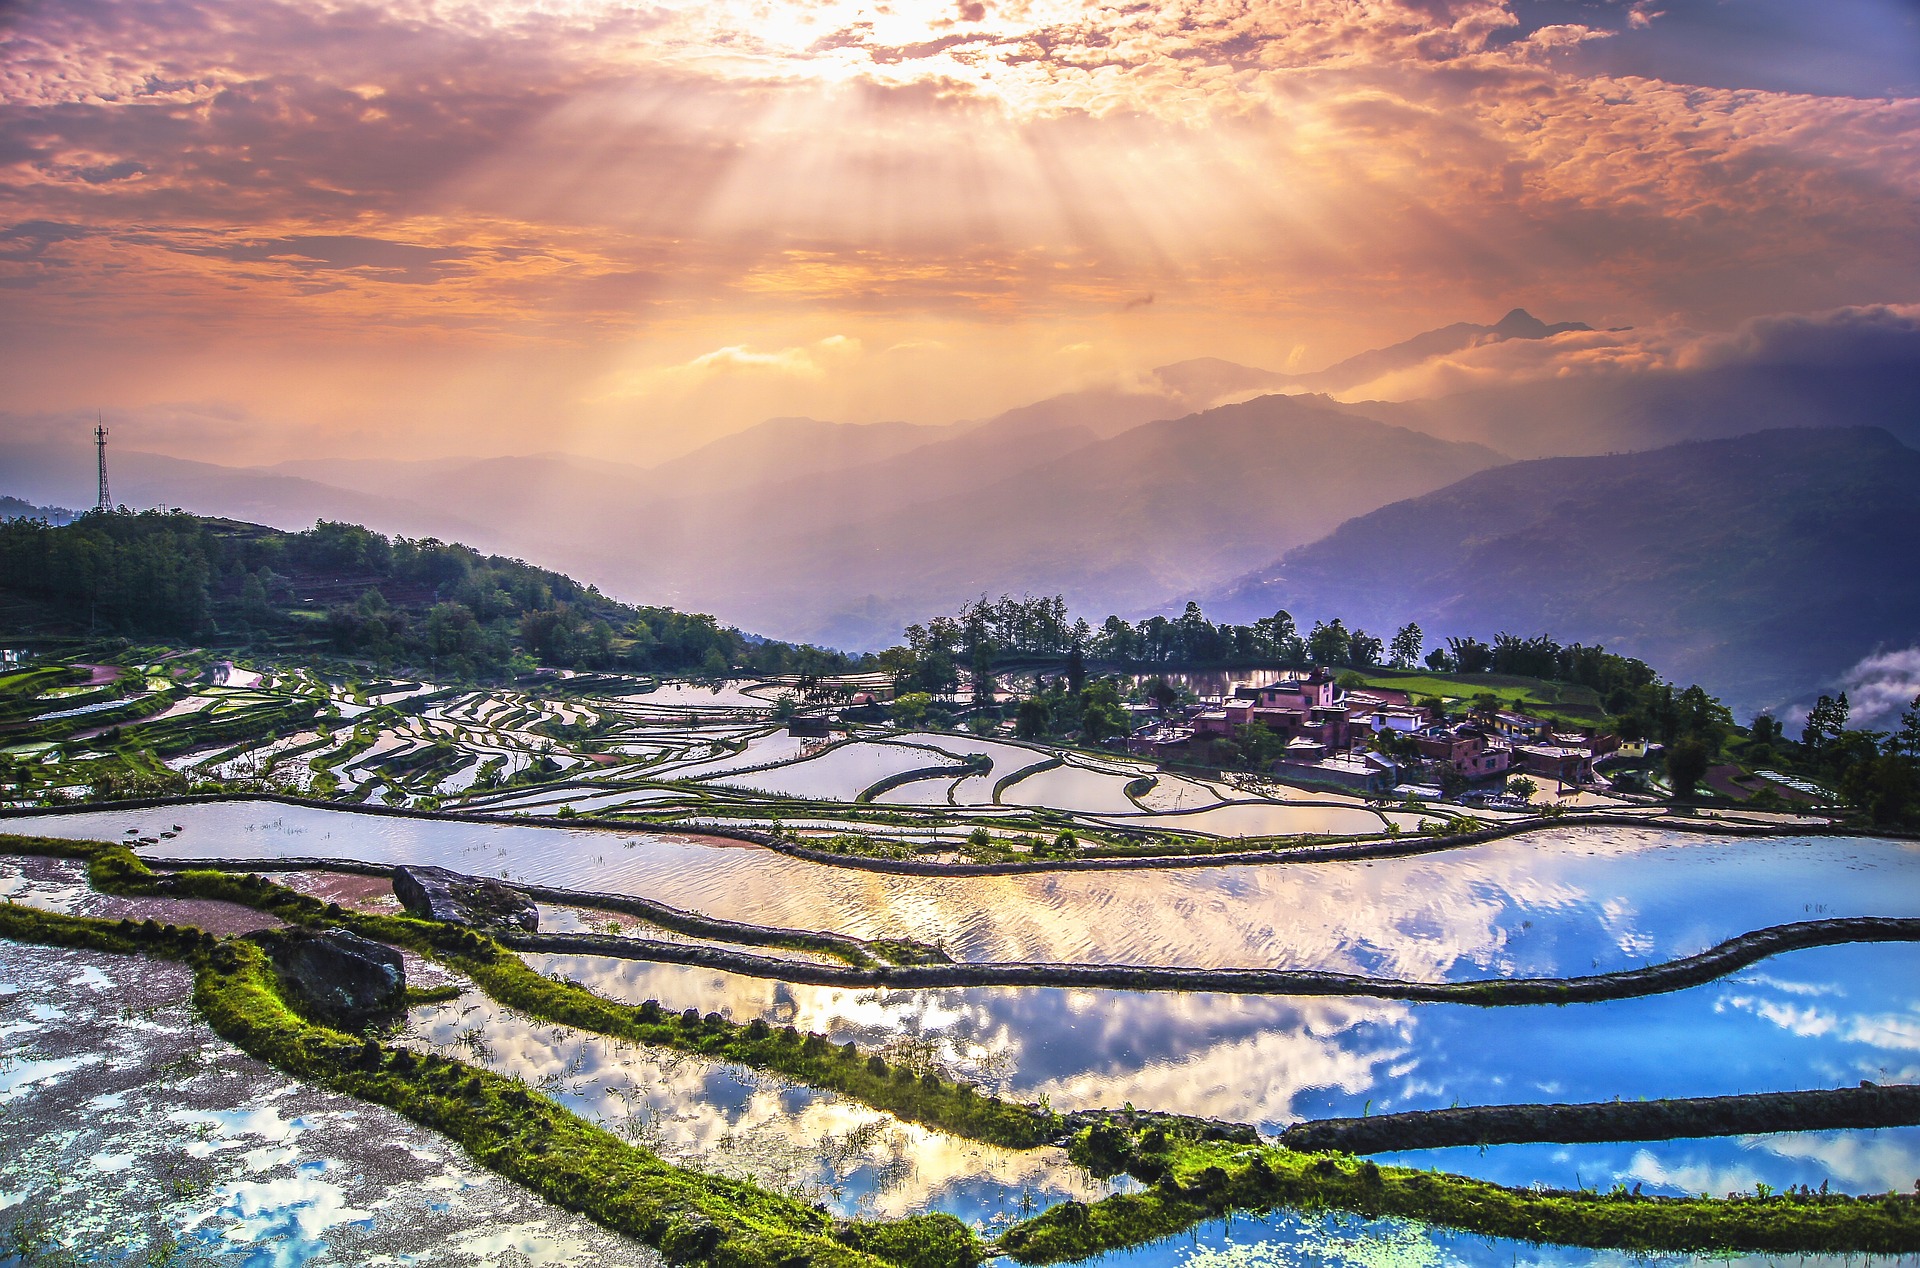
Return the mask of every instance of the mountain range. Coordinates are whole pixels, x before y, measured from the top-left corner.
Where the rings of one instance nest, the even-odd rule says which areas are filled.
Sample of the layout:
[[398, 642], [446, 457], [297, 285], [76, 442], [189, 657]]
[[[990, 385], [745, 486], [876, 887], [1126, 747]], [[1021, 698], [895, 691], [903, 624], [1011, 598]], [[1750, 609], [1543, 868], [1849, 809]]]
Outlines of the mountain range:
[[1435, 645], [1445, 634], [1550, 633], [1562, 643], [1580, 641], [1642, 658], [1678, 682], [1700, 681], [1745, 710], [1772, 706], [1834, 679], [1876, 646], [1906, 646], [1920, 633], [1920, 596], [1911, 561], [1920, 558], [1920, 454], [1878, 427], [1777, 430], [1632, 454], [1533, 460], [1478, 473], [1442, 489], [1372, 511], [1199, 601], [1214, 617], [1245, 622], [1283, 608], [1390, 633], [1400, 622], [1417, 621]]
[[[1507, 479], [1543, 479], [1510, 459], [1640, 453], [1618, 495], [1639, 522], [1659, 522], [1665, 512], [1633, 502], [1635, 486], [1656, 492], [1668, 457], [1641, 452], [1773, 428], [1880, 428], [1903, 449], [1920, 443], [1920, 338], [1914, 322], [1890, 310], [1781, 323], [1740, 334], [1736, 351], [1633, 371], [1587, 365], [1578, 355], [1603, 337], [1581, 322], [1546, 323], [1517, 308], [1492, 325], [1460, 321], [1301, 375], [1206, 358], [1162, 366], [1134, 387], [1074, 391], [985, 418], [933, 425], [774, 418], [652, 467], [561, 453], [433, 460], [315, 459], [244, 468], [116, 449], [111, 456], [118, 499], [298, 529], [320, 518], [366, 523], [390, 533], [458, 540], [592, 578], [612, 595], [712, 613], [769, 635], [861, 649], [892, 642], [902, 625], [987, 593], [1062, 593], [1087, 614], [1148, 615], [1199, 595], [1226, 604], [1263, 603], [1283, 589], [1306, 618], [1382, 595], [1375, 622], [1401, 619], [1395, 588], [1418, 581], [1406, 605], [1484, 633], [1492, 623], [1580, 638], [1604, 631], [1660, 665], [1663, 649], [1744, 692], [1782, 691], [1793, 674], [1831, 673], [1844, 645], [1856, 659], [1899, 630], [1866, 617], [1872, 597], [1830, 613], [1832, 653], [1753, 674], [1739, 632], [1649, 633], [1629, 585], [1598, 587], [1585, 610], [1549, 587], [1488, 592], [1477, 620], [1474, 582], [1389, 534], [1375, 548], [1426, 561], [1423, 575], [1340, 589], [1354, 559], [1314, 574], [1289, 555], [1353, 521], [1462, 486], [1504, 508], [1475, 527], [1525, 521], [1524, 507], [1504, 504]], [[1403, 370], [1417, 374], [1461, 356], [1527, 358], [1560, 370], [1422, 400], [1336, 400]], [[0, 443], [7, 493], [36, 502], [69, 503], [92, 489], [92, 446]], [[1498, 554], [1549, 578], [1565, 565], [1565, 542], [1549, 531], [1504, 535]], [[1426, 524], [1416, 534], [1486, 563], [1464, 521]], [[1710, 574], [1734, 539], [1694, 541]], [[1826, 534], [1803, 516], [1782, 521], [1780, 550], [1794, 533]], [[1775, 442], [1754, 450], [1755, 462], [1789, 460]], [[1459, 585], [1453, 599], [1430, 591], [1442, 575]], [[1734, 609], [1697, 611], [1710, 624]]]

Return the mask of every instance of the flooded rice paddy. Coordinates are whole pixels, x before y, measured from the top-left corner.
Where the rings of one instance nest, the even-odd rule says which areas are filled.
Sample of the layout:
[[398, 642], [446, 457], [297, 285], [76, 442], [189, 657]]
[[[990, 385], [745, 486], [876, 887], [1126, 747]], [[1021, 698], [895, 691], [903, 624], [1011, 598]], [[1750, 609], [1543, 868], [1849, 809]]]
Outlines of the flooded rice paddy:
[[[16, 1251], [35, 1223], [45, 1233], [38, 1250], [48, 1263], [211, 1263], [238, 1268], [415, 1264], [448, 1268], [591, 1263], [615, 1268], [653, 1268], [663, 1262], [655, 1252], [559, 1209], [473, 1163], [450, 1141], [382, 1108], [307, 1086], [257, 1062], [212, 1033], [189, 1003], [193, 975], [184, 966], [138, 958], [0, 943], [0, 1230], [12, 1230], [0, 1256]], [[62, 1247], [77, 1258], [55, 1260]]]
[[1210, 1222], [1164, 1241], [1081, 1261], [1089, 1268], [1296, 1268], [1299, 1264], [1325, 1268], [1708, 1268], [1913, 1268], [1920, 1256], [1718, 1254], [1702, 1255], [1653, 1255], [1538, 1244], [1474, 1235], [1393, 1218], [1373, 1219], [1339, 1213], [1302, 1213], [1283, 1210], [1264, 1215], [1240, 1214]]
[[[821, 987], [761, 980], [712, 970], [582, 956], [528, 955], [530, 965], [622, 1001], [719, 1012], [742, 1024], [756, 1018], [868, 1047], [910, 1046], [955, 1074], [1027, 1101], [1044, 1095], [1058, 1109], [1089, 1109], [1124, 1105], [1247, 1122], [1273, 1134], [1300, 1120], [1488, 1104], [1708, 1096], [1920, 1080], [1920, 945], [1866, 944], [1791, 952], [1720, 981], [1663, 995], [1601, 1003], [1490, 1008], [1343, 997], [1301, 998], [1046, 988], [964, 988], [918, 991]], [[1797, 1135], [1759, 1152], [1732, 1141], [1663, 1142], [1630, 1148], [1599, 1145], [1560, 1168], [1544, 1145], [1507, 1164], [1511, 1145], [1487, 1151], [1444, 1150], [1418, 1162], [1522, 1185], [1538, 1179], [1575, 1187], [1572, 1168], [1646, 1184], [1649, 1191], [1672, 1192], [1648, 1168], [1664, 1166], [1674, 1182], [1711, 1164], [1729, 1173], [1732, 1159], [1776, 1189], [1798, 1182], [1818, 1158], [1796, 1151]], [[1920, 1128], [1894, 1132], [1833, 1134], [1831, 1169], [1810, 1182], [1848, 1191], [1885, 1191], [1874, 1177], [1906, 1167], [1905, 1189], [1920, 1172]], [[1878, 1170], [1854, 1165], [1861, 1149], [1880, 1157]]]
[[[891, 875], [815, 864], [738, 842], [657, 833], [423, 820], [252, 801], [169, 807], [161, 816], [183, 831], [147, 851], [158, 857], [321, 857], [380, 863], [429, 863], [473, 874], [563, 887], [637, 894], [714, 916], [751, 923], [829, 930], [863, 938], [911, 937], [943, 945], [959, 959], [1318, 969], [1420, 980], [1577, 975], [1634, 967], [1690, 954], [1754, 928], [1824, 916], [1920, 916], [1920, 843], [1830, 835], [1727, 839], [1639, 827], [1574, 827], [1395, 859], [964, 877]], [[112, 840], [159, 823], [158, 812], [103, 811], [13, 818], [14, 831]]]
[[[5, 831], [121, 841], [181, 829], [144, 853], [167, 858], [286, 858], [428, 863], [511, 881], [639, 895], [730, 920], [940, 943], [960, 960], [1305, 968], [1428, 981], [1591, 974], [1671, 959], [1766, 925], [1833, 916], [1920, 916], [1920, 844], [1825, 834], [1738, 840], [1633, 826], [1565, 828], [1400, 859], [963, 877], [897, 875], [822, 865], [690, 830], [701, 822], [809, 833], [864, 831], [950, 852], [975, 825], [1004, 839], [1059, 830], [1222, 838], [1412, 834], [1454, 811], [1156, 771], [1144, 763], [952, 733], [859, 728], [839, 744], [787, 735], [771, 715], [779, 683], [627, 683], [618, 694], [547, 699], [515, 691], [445, 691], [429, 682], [344, 686], [307, 671], [239, 672], [188, 695], [151, 721], [227, 719], [308, 699], [315, 720], [257, 740], [170, 757], [176, 770], [234, 778], [264, 773], [340, 798], [487, 812], [501, 821], [472, 824], [247, 801], [11, 818]], [[1494, 1008], [1372, 1000], [1017, 987], [911, 991], [811, 987], [708, 970], [595, 957], [528, 954], [532, 966], [618, 999], [789, 1025], [1062, 1109], [1132, 1106], [1232, 1119], [1274, 1134], [1298, 1119], [1530, 1101], [1598, 1101], [1920, 1081], [1920, 947], [1878, 943], [1795, 951], [1688, 991], [1599, 1004]], [[382, 1112], [281, 1079], [216, 1040], [186, 1005], [184, 969], [0, 944], [0, 1217], [34, 1209], [133, 1252], [150, 1216], [220, 1263], [655, 1263], [655, 1258], [476, 1169], [441, 1139]], [[689, 1167], [744, 1177], [852, 1216], [947, 1210], [988, 1233], [1057, 1201], [1111, 1192], [1050, 1149], [1013, 1153], [961, 1140], [760, 1072], [527, 1020], [473, 993], [411, 1013], [403, 1040], [518, 1077], [585, 1117]], [[1513, 1184], [1719, 1195], [1804, 1184], [1857, 1193], [1909, 1188], [1920, 1169], [1920, 1128], [1593, 1145], [1520, 1145], [1379, 1156]], [[1285, 1212], [1215, 1221], [1169, 1241], [1093, 1260], [1104, 1268], [1614, 1266], [1629, 1257], [1456, 1234], [1403, 1221]], [[77, 863], [0, 865], [0, 898], [98, 915], [189, 919], [226, 933], [272, 923], [243, 907], [153, 908], [90, 893]], [[695, 941], [587, 907], [543, 904], [543, 926]], [[513, 822], [562, 813], [649, 816], [620, 830]], [[28, 744], [9, 752], [59, 773], [60, 752]]]
[[753, 1182], [851, 1216], [893, 1217], [933, 1210], [949, 1212], [983, 1229], [1002, 1228], [1028, 1211], [1070, 1198], [1097, 1200], [1114, 1189], [1070, 1164], [1060, 1149], [1015, 1151], [969, 1141], [896, 1119], [881, 1111], [759, 1071], [674, 1051], [649, 1048], [525, 1018], [473, 992], [447, 1004], [413, 1010], [405, 1041], [524, 1081], [571, 1111], [673, 1162]]

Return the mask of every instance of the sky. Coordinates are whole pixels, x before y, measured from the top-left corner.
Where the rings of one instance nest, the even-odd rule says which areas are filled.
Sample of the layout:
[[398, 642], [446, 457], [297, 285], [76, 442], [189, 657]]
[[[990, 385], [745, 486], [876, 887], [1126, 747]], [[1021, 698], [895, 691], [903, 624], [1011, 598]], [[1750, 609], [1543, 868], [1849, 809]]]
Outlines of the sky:
[[0, 439], [66, 436], [102, 410], [133, 446], [221, 461], [565, 451], [651, 462], [772, 415], [933, 422], [983, 416], [1061, 391], [1135, 383], [1155, 365], [1200, 355], [1301, 372], [1453, 320], [1492, 322], [1508, 309], [1634, 331], [1609, 345], [1692, 346], [1801, 314], [1920, 301], [1920, 5], [1911, 0], [1170, 0], [979, 0], [878, 4], [847, 0], [394, 0], [0, 0]]

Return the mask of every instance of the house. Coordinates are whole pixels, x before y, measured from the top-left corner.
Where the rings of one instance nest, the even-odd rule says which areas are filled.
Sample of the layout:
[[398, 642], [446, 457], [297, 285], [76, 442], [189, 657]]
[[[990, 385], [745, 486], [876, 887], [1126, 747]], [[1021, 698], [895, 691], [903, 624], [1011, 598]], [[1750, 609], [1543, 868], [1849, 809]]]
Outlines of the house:
[[1200, 737], [1227, 736], [1233, 732], [1225, 708], [1215, 707], [1202, 709], [1193, 713], [1187, 720], [1193, 734]]
[[1512, 750], [1508, 743], [1471, 724], [1462, 723], [1449, 726], [1431, 726], [1413, 734], [1413, 744], [1421, 757], [1449, 768], [1455, 773], [1470, 780], [1488, 778], [1506, 771], [1512, 762]]
[[1553, 779], [1562, 784], [1580, 784], [1592, 782], [1593, 776], [1591, 753], [1584, 747], [1573, 747], [1544, 742], [1516, 745], [1513, 751], [1514, 764], [1527, 774]]
[[1195, 732], [1191, 726], [1165, 723], [1155, 723], [1138, 729], [1128, 737], [1126, 747], [1130, 753], [1141, 756], [1160, 757], [1172, 755], [1187, 748]]
[[1392, 789], [1398, 778], [1398, 766], [1377, 752], [1330, 755], [1314, 761], [1296, 761], [1290, 756], [1276, 760], [1273, 769], [1278, 777], [1304, 783], [1329, 784], [1364, 793], [1385, 793]]
[[1498, 711], [1492, 715], [1487, 724], [1496, 734], [1510, 738], [1544, 738], [1551, 732], [1551, 724], [1547, 720], [1512, 711]]
[[806, 715], [796, 714], [788, 719], [787, 734], [794, 737], [821, 738], [830, 736], [829, 719], [822, 715]]
[[1325, 745], [1315, 740], [1301, 736], [1291, 739], [1287, 744], [1284, 755], [1284, 760], [1303, 763], [1311, 763], [1319, 761], [1329, 755]]
[[1373, 733], [1377, 735], [1384, 731], [1392, 731], [1403, 734], [1412, 734], [1427, 725], [1424, 711], [1410, 708], [1386, 707], [1373, 711], [1367, 721]]

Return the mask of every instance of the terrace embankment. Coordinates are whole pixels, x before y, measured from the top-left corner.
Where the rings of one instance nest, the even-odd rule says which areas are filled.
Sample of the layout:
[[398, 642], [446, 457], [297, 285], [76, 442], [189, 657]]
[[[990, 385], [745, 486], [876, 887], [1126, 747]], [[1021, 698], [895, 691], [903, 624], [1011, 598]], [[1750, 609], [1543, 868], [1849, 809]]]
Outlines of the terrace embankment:
[[[824, 951], [848, 962], [844, 965], [805, 963], [706, 946], [592, 933], [500, 934], [497, 940], [515, 950], [582, 954], [696, 966], [815, 985], [915, 989], [1043, 986], [1260, 995], [1350, 996], [1497, 1006], [1589, 1002], [1643, 997], [1703, 984], [1787, 951], [1868, 942], [1920, 942], [1920, 918], [1848, 917], [1776, 925], [1739, 935], [1696, 954], [1641, 968], [1568, 978], [1505, 978], [1447, 982], [1423, 982], [1312, 970], [1143, 966], [1057, 963], [954, 963], [932, 948], [893, 942], [874, 944], [829, 933], [765, 927], [704, 916], [640, 897], [519, 884], [519, 889], [545, 901], [632, 914], [677, 932], [739, 944]], [[391, 868], [310, 858], [145, 860], [155, 870], [211, 869], [244, 872], [337, 870], [389, 876]]]
[[1453, 1108], [1298, 1123], [1280, 1135], [1280, 1143], [1296, 1151], [1362, 1154], [1420, 1149], [1543, 1142], [1572, 1144], [1841, 1129], [1865, 1129], [1920, 1125], [1920, 1086], [1863, 1084], [1859, 1087], [1698, 1098], [1568, 1104], [1525, 1104]]
[[[1330, 840], [1316, 837], [1280, 838], [1261, 848], [1230, 848], [1226, 841], [1190, 843], [1185, 849], [1159, 841], [1135, 847], [1084, 848], [1077, 857], [1009, 860], [978, 863], [886, 858], [832, 852], [810, 846], [805, 839], [716, 824], [692, 826], [589, 815], [561, 816], [505, 815], [340, 802], [274, 793], [220, 793], [44, 807], [0, 808], [0, 819], [157, 808], [224, 802], [262, 802], [356, 814], [489, 825], [547, 826], [624, 833], [655, 831], [696, 840], [703, 838], [745, 842], [811, 862], [859, 870], [921, 876], [989, 876], [1058, 871], [1146, 870], [1397, 858], [1436, 853], [1532, 833], [1578, 827], [1640, 827], [1727, 838], [1793, 837], [1815, 829], [1815, 825], [1766, 825], [1699, 820], [1667, 815], [1573, 814], [1514, 821], [1471, 830], [1431, 835], [1391, 834]], [[1823, 835], [1866, 835], [1902, 838], [1911, 834], [1882, 830], [1868, 832], [1822, 823], [1816, 828]]]
[[[857, 967], [877, 965], [881, 959], [912, 963], [946, 958], [931, 946], [899, 940], [869, 942], [833, 933], [757, 925], [708, 916], [635, 895], [573, 890], [515, 881], [510, 887], [538, 900], [637, 916], [652, 924], [683, 934], [737, 944], [823, 952]], [[167, 872], [210, 870], [245, 873], [340, 872], [391, 878], [397, 869], [393, 866], [337, 859], [292, 857], [247, 859], [142, 859], [152, 870]], [[648, 954], [636, 958], [672, 960], [675, 954], [691, 949], [683, 945], [589, 935], [532, 934], [532, 947], [545, 950], [580, 949], [566, 941], [571, 937], [584, 944], [647, 947]], [[742, 955], [742, 962], [756, 966], [788, 965], [794, 962]], [[706, 964], [703, 959], [673, 961]], [[598, 954], [623, 954], [598, 950]]]
[[[253, 943], [179, 927], [92, 920], [0, 904], [0, 937], [187, 959], [199, 980], [196, 1001], [221, 1034], [295, 1075], [390, 1106], [453, 1137], [481, 1161], [556, 1202], [660, 1246], [669, 1256], [751, 1266], [791, 1263], [893, 1263], [961, 1268], [978, 1260], [980, 1245], [956, 1221], [938, 1216], [833, 1225], [801, 1205], [739, 1184], [674, 1169], [498, 1076], [442, 1057], [425, 1057], [307, 1025], [281, 1002], [265, 956]], [[1150, 1187], [1092, 1204], [1063, 1203], [1003, 1233], [997, 1249], [1027, 1263], [1054, 1262], [1161, 1238], [1228, 1210], [1284, 1204], [1408, 1216], [1502, 1237], [1641, 1250], [1838, 1250], [1901, 1253], [1920, 1247], [1920, 1210], [1909, 1196], [1854, 1198], [1802, 1192], [1755, 1200], [1668, 1199], [1513, 1190], [1471, 1179], [1256, 1145], [1229, 1125], [1158, 1116], [1139, 1124], [1123, 1111], [1101, 1116], [1074, 1136], [1074, 1157], [1104, 1174], [1125, 1170]], [[1012, 1146], [1047, 1143], [1096, 1115], [1065, 1119], [1045, 1107], [1005, 1103], [929, 1073], [920, 1077], [817, 1035], [648, 1006], [615, 1006], [570, 983], [540, 977], [483, 934], [413, 918], [355, 914], [252, 878], [195, 870], [177, 878], [192, 895], [258, 904], [295, 923], [333, 922], [440, 957], [497, 999], [545, 1020], [790, 1071], [801, 1082], [837, 1088], [855, 1099], [977, 1139], [1007, 1139]], [[137, 892], [161, 885], [125, 846], [47, 842], [88, 861], [96, 886]]]

